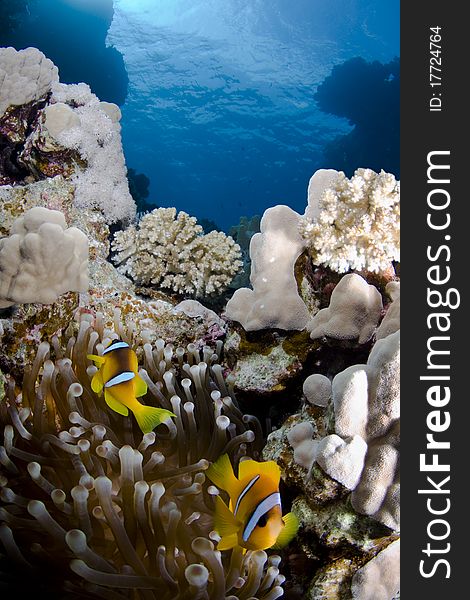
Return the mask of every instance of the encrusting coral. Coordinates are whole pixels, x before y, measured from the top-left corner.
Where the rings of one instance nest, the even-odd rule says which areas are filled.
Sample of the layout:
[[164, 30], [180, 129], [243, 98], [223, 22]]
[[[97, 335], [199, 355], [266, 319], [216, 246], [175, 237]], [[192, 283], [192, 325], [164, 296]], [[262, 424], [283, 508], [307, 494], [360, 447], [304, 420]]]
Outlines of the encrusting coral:
[[76, 227], [67, 228], [64, 216], [61, 212], [40, 207], [33, 207], [15, 220], [11, 228], [10, 236], [0, 239], [0, 309], [18, 303], [30, 303], [35, 302], [52, 303], [62, 294], [69, 291], [85, 292], [88, 287], [88, 240], [85, 234]]
[[325, 175], [323, 170], [317, 171], [311, 179], [309, 187], [309, 205], [306, 211], [306, 218], [301, 222], [300, 231], [308, 244], [314, 263], [325, 265], [338, 272], [345, 272], [352, 269], [380, 272], [389, 269], [392, 260], [400, 261], [400, 230], [399, 226], [400, 210], [400, 185], [392, 174], [382, 171], [378, 174], [370, 169], [357, 169], [351, 179], [347, 178], [344, 173], [327, 170]]
[[[133, 326], [121, 327], [118, 332], [104, 329], [101, 316], [83, 315], [76, 338], [70, 336], [65, 347], [57, 337], [40, 344], [33, 364], [25, 373], [21, 392], [12, 377], [6, 377], [5, 397], [0, 404], [0, 420], [3, 442], [0, 448], [1, 476], [0, 541], [12, 578], [14, 564], [33, 586], [47, 577], [51, 588], [63, 597], [139, 598], [168, 600], [205, 598], [229, 600], [255, 598], [274, 600], [283, 594], [278, 556], [259, 551], [243, 553], [239, 547], [223, 554], [214, 548], [218, 538], [212, 530], [215, 488], [206, 482], [204, 472], [219, 455], [226, 452], [234, 463], [247, 454], [257, 458], [260, 448], [260, 423], [253, 417], [240, 413], [229, 380], [224, 378], [220, 363], [221, 343], [198, 351], [192, 343], [185, 348], [175, 348], [158, 339], [154, 345], [133, 338]], [[101, 353], [108, 342], [118, 336], [134, 347], [144, 364], [139, 373], [149, 386], [145, 402], [171, 410], [178, 416], [143, 436], [131, 419], [110, 412], [89, 385], [95, 369], [85, 357], [90, 352]]]
[[183, 211], [177, 212], [175, 208], [158, 208], [142, 217], [137, 226], [132, 226], [116, 233], [112, 246], [116, 253], [112, 260], [118, 265], [118, 271], [129, 275], [137, 283], [144, 286], [163, 288], [181, 295], [187, 295], [199, 298], [219, 294], [225, 290], [242, 266], [240, 249], [233, 239], [222, 232], [212, 231], [204, 236], [202, 227], [197, 224], [197, 220]]

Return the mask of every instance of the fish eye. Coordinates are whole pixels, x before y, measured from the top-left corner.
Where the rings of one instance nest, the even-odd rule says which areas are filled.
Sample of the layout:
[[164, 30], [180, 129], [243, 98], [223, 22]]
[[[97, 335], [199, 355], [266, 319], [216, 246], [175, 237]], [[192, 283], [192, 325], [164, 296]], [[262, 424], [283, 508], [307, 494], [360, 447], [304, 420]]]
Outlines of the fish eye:
[[267, 523], [267, 514], [263, 514], [259, 519], [257, 525], [260, 527], [265, 527]]

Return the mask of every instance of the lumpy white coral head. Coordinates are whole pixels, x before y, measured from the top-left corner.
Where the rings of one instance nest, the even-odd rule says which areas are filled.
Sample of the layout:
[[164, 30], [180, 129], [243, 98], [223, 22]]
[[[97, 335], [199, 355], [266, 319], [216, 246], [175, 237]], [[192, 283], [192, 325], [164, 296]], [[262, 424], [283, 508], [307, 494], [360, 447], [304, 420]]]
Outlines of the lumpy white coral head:
[[17, 303], [52, 303], [62, 294], [68, 291], [78, 291], [83, 292], [88, 289], [88, 240], [84, 233], [75, 227], [67, 228], [64, 216], [60, 211], [54, 211], [41, 207], [34, 207], [16, 220], [11, 229], [11, 236], [0, 240], [0, 268], [2, 275], [0, 282], [0, 307], [5, 307]]
[[307, 193], [307, 197], [308, 203], [304, 215], [305, 219], [313, 220], [317, 219], [320, 213], [320, 200], [324, 192], [328, 189], [334, 186], [339, 176], [340, 172], [333, 169], [321, 169], [316, 171], [309, 181]]
[[10, 106], [20, 106], [43, 98], [50, 92], [52, 84], [58, 81], [58, 69], [43, 53], [36, 48], [30, 47], [18, 51], [11, 47], [0, 48], [0, 118]]
[[309, 313], [305, 304], [298, 293], [294, 270], [295, 262], [305, 248], [305, 243], [298, 232], [301, 216], [286, 205], [279, 205], [266, 210], [261, 220], [260, 226], [261, 232], [254, 235], [250, 243], [250, 255], [252, 262], [250, 278], [253, 289], [243, 288], [237, 290], [227, 304], [226, 315], [232, 320], [240, 322], [247, 331], [269, 328], [278, 328], [288, 330], [300, 330], [304, 328], [309, 318]]
[[341, 340], [356, 340], [360, 344], [367, 342], [372, 336], [380, 318], [382, 307], [382, 301], [380, 293], [373, 285], [369, 285], [362, 277], [353, 272], [344, 276], [333, 290], [329, 306], [319, 311], [310, 322], [308, 326], [311, 332], [311, 338], [315, 339], [324, 336]]

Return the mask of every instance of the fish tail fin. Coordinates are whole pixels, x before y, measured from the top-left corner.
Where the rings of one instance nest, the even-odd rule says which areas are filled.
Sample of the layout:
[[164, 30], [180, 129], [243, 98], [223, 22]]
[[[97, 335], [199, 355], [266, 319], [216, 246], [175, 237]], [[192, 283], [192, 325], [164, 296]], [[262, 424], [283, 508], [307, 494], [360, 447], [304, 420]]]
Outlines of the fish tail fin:
[[149, 433], [162, 422], [171, 417], [177, 416], [169, 410], [158, 408], [141, 405], [138, 409], [133, 410], [134, 415], [140, 428], [144, 434]]
[[237, 486], [239, 482], [238, 481], [234, 474], [233, 468], [228, 455], [223, 453], [207, 470], [205, 475], [219, 488], [228, 492], [232, 498], [232, 492]]
[[280, 549], [287, 545], [296, 535], [299, 527], [299, 522], [297, 516], [291, 512], [286, 514], [282, 519], [285, 525], [278, 537], [275, 543], [272, 547], [274, 549]]

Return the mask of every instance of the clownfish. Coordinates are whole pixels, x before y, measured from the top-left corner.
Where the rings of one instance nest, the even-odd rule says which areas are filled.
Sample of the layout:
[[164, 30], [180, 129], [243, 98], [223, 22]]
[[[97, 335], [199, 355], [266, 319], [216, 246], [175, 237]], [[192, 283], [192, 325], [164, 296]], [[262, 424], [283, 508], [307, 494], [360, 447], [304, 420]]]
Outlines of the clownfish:
[[138, 363], [136, 354], [125, 341], [114, 340], [105, 350], [102, 356], [87, 354], [88, 359], [92, 360], [99, 369], [94, 375], [91, 382], [92, 390], [99, 395], [104, 387], [104, 399], [108, 406], [114, 411], [124, 416], [128, 415], [129, 409], [133, 413], [140, 428], [144, 434], [152, 431], [155, 427], [168, 418], [177, 415], [165, 409], [145, 406], [136, 399], [145, 395], [147, 391], [147, 385], [138, 373]]
[[214, 529], [221, 537], [217, 547], [218, 550], [228, 550], [238, 545], [248, 550], [263, 550], [269, 548], [281, 548], [289, 543], [296, 534], [299, 526], [298, 519], [292, 512], [282, 516], [281, 500], [279, 491], [280, 469], [274, 461], [260, 462], [250, 459], [239, 462], [238, 479], [235, 475], [228, 455], [224, 454], [206, 470], [207, 477], [219, 488], [228, 492], [230, 499], [229, 506], [217, 495], [214, 522]]

